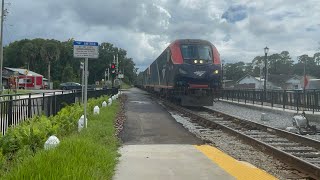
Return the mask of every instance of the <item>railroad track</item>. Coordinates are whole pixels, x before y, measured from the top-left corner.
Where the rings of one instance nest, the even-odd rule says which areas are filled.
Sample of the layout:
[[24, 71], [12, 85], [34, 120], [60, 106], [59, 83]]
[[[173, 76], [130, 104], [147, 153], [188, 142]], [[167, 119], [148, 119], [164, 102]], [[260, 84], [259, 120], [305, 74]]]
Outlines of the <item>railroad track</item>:
[[173, 104], [168, 102], [162, 102], [167, 106], [191, 117], [197, 121], [201, 125], [207, 127], [218, 128], [238, 137], [244, 140], [253, 146], [275, 157], [281, 161], [291, 166], [312, 178], [316, 179], [320, 179], [320, 141], [313, 140], [300, 135], [295, 134], [275, 128], [229, 115], [206, 108], [188, 109]]

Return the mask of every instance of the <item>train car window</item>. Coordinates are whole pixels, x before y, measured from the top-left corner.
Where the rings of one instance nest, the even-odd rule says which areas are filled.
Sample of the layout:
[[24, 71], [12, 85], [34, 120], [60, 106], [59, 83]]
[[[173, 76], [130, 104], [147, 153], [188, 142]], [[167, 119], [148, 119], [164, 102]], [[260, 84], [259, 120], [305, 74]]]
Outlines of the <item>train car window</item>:
[[[188, 60], [192, 60], [197, 59], [197, 60], [202, 59], [200, 60], [205, 60], [205, 63], [212, 62], [209, 60], [212, 60], [212, 51], [210, 47], [211, 46], [205, 45], [192, 45], [188, 44], [190, 45], [181, 45], [181, 50], [183, 58], [183, 59]], [[189, 63], [193, 62], [194, 61], [190, 61]], [[189, 61], [185, 61], [187, 62]]]
[[206, 60], [210, 60], [212, 59], [211, 50], [209, 46], [199, 46], [198, 48], [199, 58], [202, 59]]
[[197, 48], [197, 46], [193, 45], [182, 45], [181, 48], [182, 54], [184, 59], [192, 59], [197, 57], [197, 52], [196, 54]]

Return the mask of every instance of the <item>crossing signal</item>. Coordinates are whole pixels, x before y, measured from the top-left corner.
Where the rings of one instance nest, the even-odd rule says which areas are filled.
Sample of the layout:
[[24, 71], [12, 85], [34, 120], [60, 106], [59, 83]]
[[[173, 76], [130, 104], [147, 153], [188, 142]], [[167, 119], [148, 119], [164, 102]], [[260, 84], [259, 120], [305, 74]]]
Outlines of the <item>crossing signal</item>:
[[115, 63], [112, 63], [110, 66], [112, 78], [115, 78], [116, 76], [116, 67]]
[[117, 67], [116, 66], [113, 62], [111, 65], [111, 69], [113, 70]]

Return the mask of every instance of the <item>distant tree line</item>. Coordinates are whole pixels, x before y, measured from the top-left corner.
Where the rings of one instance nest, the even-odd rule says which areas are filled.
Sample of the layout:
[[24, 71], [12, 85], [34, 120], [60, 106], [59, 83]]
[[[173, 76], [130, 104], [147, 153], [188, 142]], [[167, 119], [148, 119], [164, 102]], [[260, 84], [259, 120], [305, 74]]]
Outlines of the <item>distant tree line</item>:
[[[43, 39], [38, 38], [33, 40], [26, 39], [10, 43], [8, 46], [4, 47], [4, 67], [23, 68], [29, 68], [30, 70], [43, 75], [48, 79], [50, 79], [56, 86], [61, 82], [67, 82], [69, 81], [80, 82], [81, 76], [80, 63], [83, 59], [73, 58], [73, 39], [69, 39], [68, 41], [63, 41]], [[114, 55], [118, 54], [119, 64], [119, 69], [123, 72], [124, 70], [125, 77], [124, 81], [127, 83], [132, 83], [136, 77], [136, 71], [135, 64], [132, 59], [127, 57], [127, 52], [123, 49], [115, 47], [111, 43], [103, 42], [99, 47], [99, 59], [89, 59], [89, 83], [92, 84], [96, 81], [101, 81], [105, 76], [105, 71], [113, 60]]]
[[[315, 53], [312, 57], [305, 54], [298, 56], [298, 62], [294, 63], [288, 51], [282, 51], [279, 55], [279, 53], [272, 54], [267, 56], [268, 68], [268, 74], [278, 75], [282, 74], [289, 75], [298, 75], [302, 76], [304, 72], [304, 63], [306, 63], [306, 74], [320, 79], [320, 52]], [[224, 65], [225, 78], [229, 80], [237, 80], [247, 74], [250, 74], [258, 78], [261, 74], [264, 75], [264, 56], [257, 56], [249, 63], [240, 62], [232, 63], [228, 63]]]

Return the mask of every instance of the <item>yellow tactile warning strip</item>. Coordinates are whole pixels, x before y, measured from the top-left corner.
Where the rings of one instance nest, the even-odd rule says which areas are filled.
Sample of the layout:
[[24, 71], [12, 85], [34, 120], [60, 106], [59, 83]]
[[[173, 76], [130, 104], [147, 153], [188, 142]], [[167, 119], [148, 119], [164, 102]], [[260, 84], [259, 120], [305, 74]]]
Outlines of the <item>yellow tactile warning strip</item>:
[[249, 179], [256, 180], [256, 179], [263, 180], [271, 180], [278, 179], [273, 176], [262, 170], [250, 164], [245, 162], [239, 161], [224, 153], [216, 148], [213, 147], [208, 145], [201, 145], [199, 146], [195, 145], [196, 148], [205, 155], [211, 160], [228, 173], [233, 176], [237, 179], [242, 180], [251, 180]]

